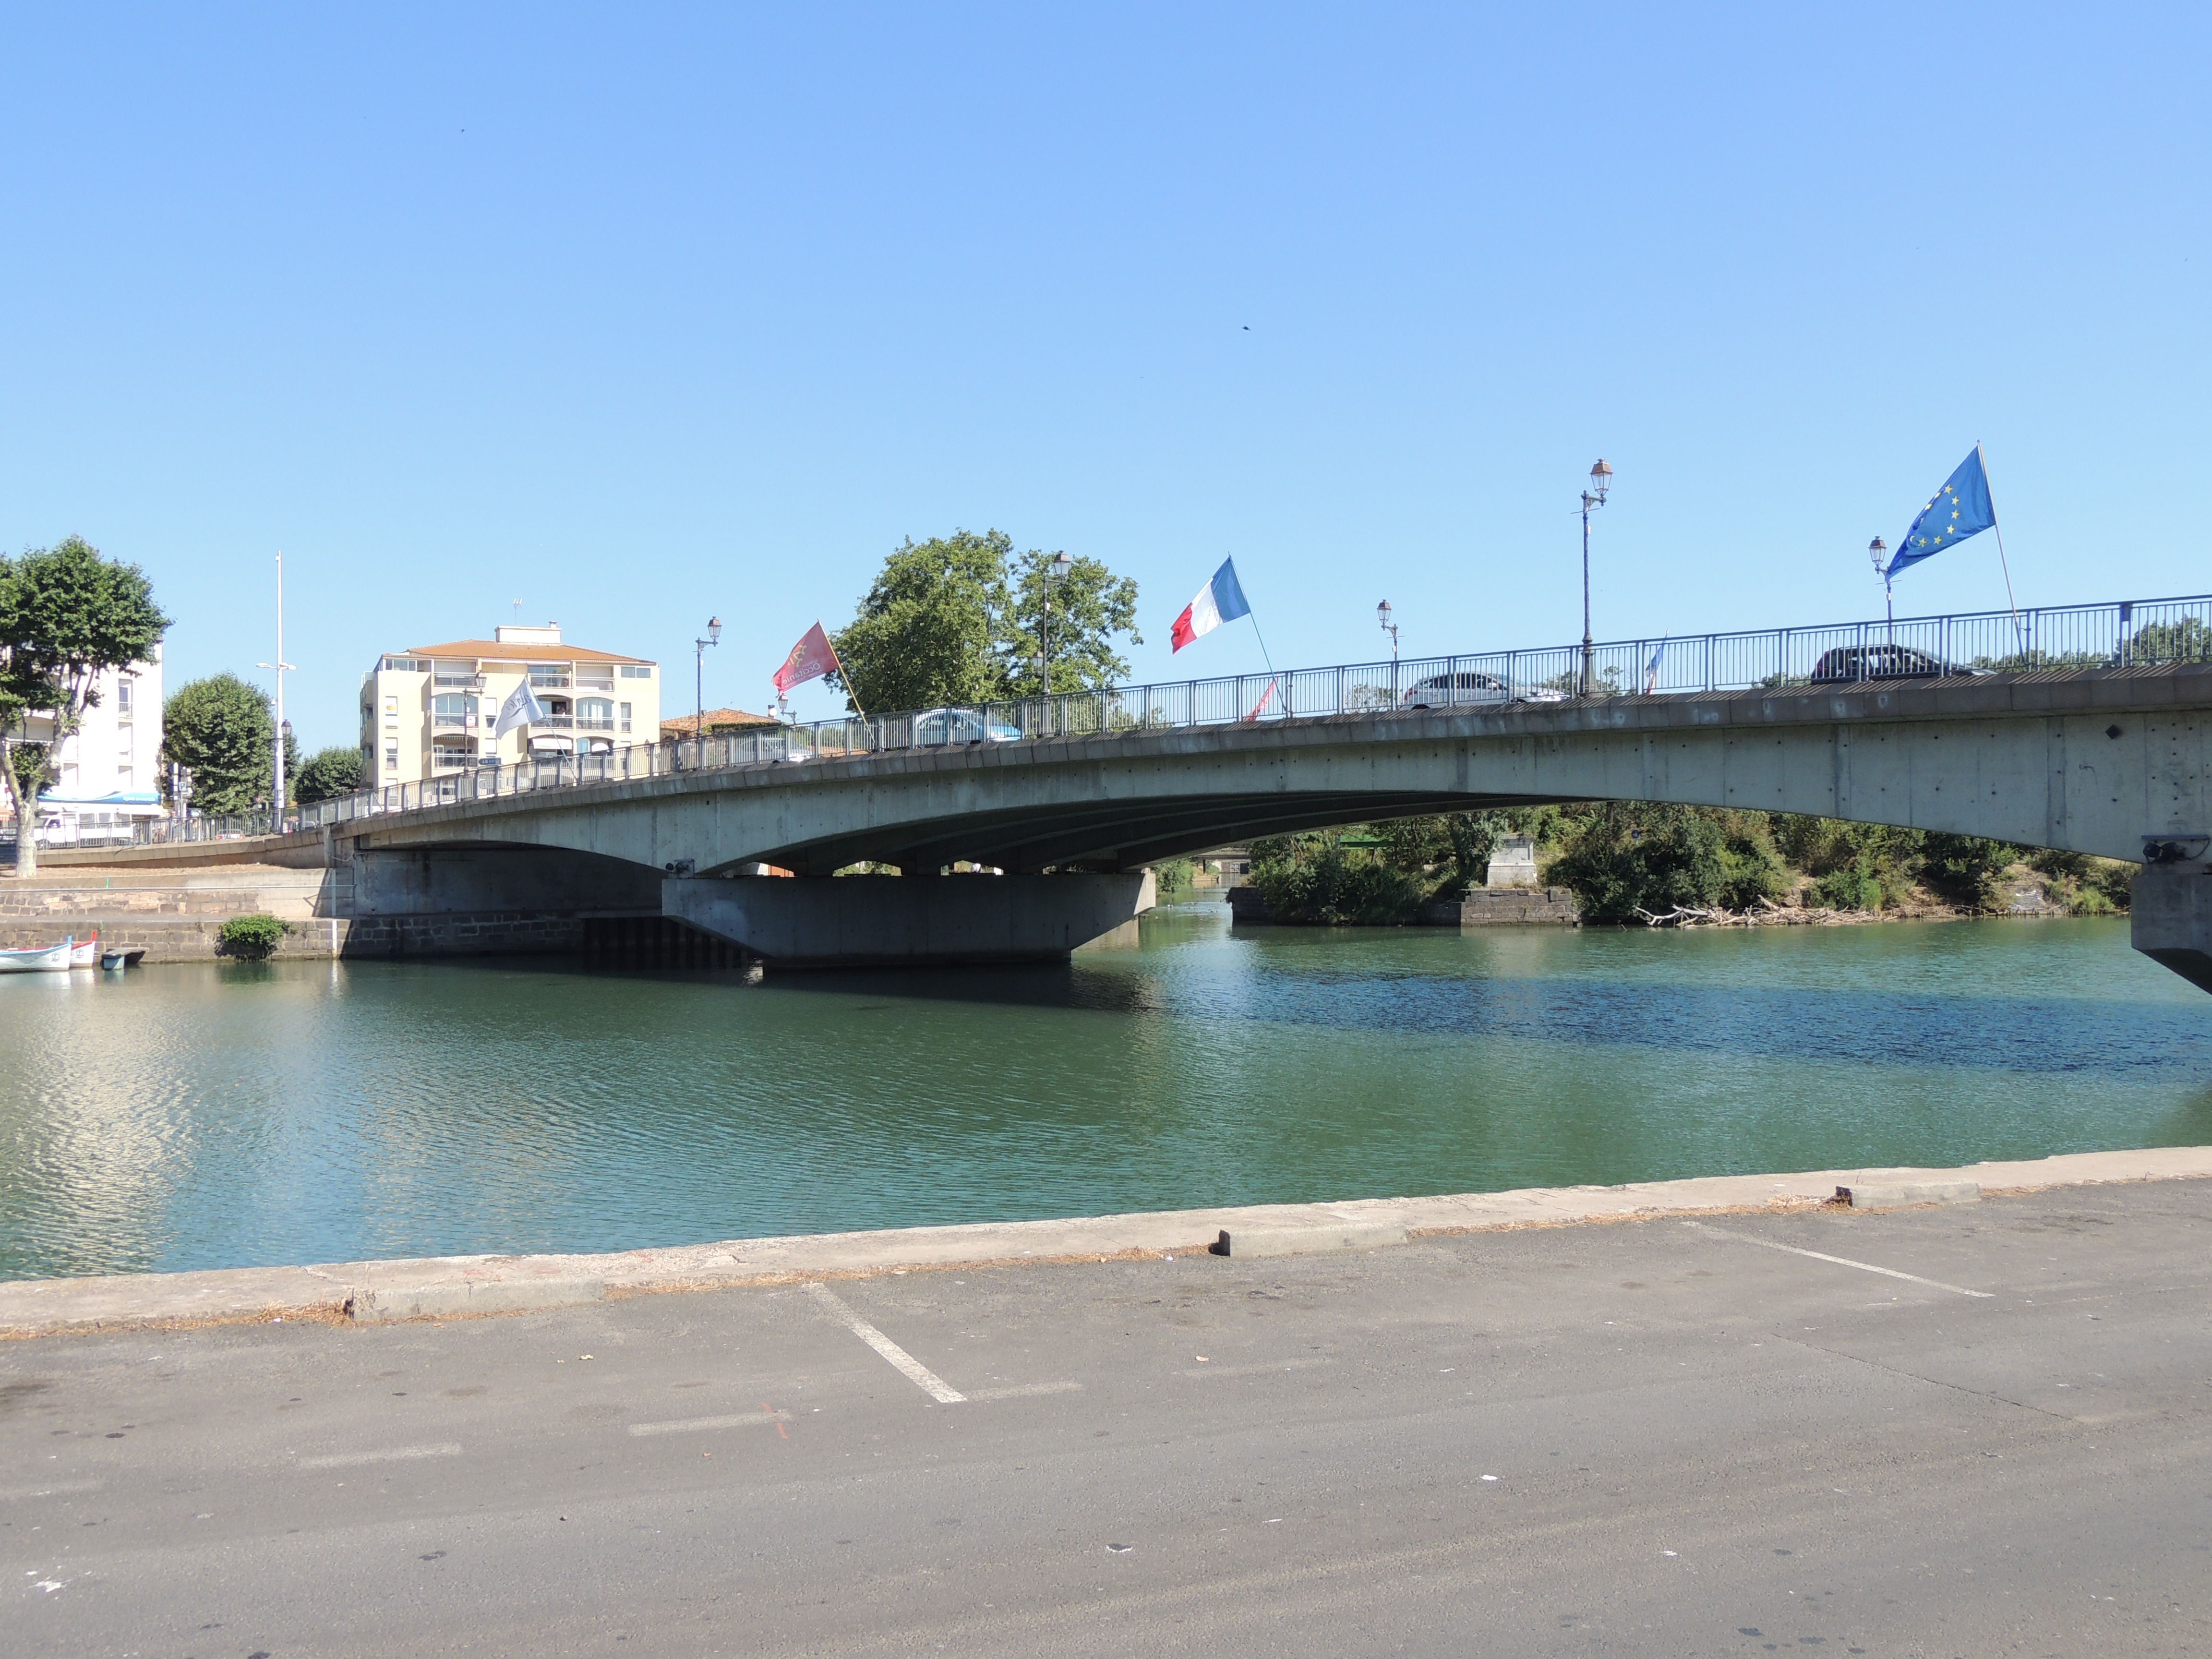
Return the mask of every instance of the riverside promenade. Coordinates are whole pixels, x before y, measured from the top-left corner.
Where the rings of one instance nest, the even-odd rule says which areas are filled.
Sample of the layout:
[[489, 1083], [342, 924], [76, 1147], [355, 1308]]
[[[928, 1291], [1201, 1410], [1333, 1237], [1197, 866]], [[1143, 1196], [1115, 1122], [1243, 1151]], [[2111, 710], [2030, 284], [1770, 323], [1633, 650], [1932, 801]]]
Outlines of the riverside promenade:
[[[2201, 1652], [2212, 1638], [2203, 1496], [2212, 1475], [2212, 1149], [2173, 1149], [1920, 1172], [1856, 1171], [756, 1242], [681, 1251], [17, 1285], [0, 1290], [11, 1328], [54, 1333], [0, 1345], [0, 1511], [14, 1652], [195, 1655], [550, 1653], [1378, 1654]], [[567, 1304], [483, 1317], [499, 1301]]]

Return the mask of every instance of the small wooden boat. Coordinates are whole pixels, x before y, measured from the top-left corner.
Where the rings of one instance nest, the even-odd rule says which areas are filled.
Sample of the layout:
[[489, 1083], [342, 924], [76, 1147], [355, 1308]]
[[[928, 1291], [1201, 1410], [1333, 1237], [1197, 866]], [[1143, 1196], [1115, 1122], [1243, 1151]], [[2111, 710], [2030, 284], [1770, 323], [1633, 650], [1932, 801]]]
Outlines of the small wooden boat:
[[118, 971], [137, 965], [146, 953], [143, 948], [106, 951], [100, 956], [100, 966], [104, 970]]
[[57, 946], [0, 950], [0, 972], [67, 971], [71, 965], [75, 945], [73, 936]]
[[73, 943], [71, 966], [76, 968], [91, 968], [98, 963], [101, 956], [97, 929], [88, 941]]

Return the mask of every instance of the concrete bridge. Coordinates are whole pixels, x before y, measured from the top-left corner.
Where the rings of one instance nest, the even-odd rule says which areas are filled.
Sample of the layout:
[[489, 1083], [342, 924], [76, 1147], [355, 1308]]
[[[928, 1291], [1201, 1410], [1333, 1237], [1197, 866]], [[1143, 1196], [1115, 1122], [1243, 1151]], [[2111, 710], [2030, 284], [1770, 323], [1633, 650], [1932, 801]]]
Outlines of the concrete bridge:
[[[153, 864], [234, 859], [329, 866], [331, 910], [354, 919], [551, 913], [672, 916], [775, 962], [814, 963], [1051, 958], [1129, 920], [1151, 900], [1145, 866], [1232, 841], [1353, 822], [1496, 806], [1611, 799], [1765, 809], [1995, 837], [2149, 863], [2136, 890], [2136, 945], [2212, 990], [2212, 905], [2203, 896], [2212, 815], [2212, 664], [1983, 675], [1934, 680], [1364, 713], [706, 767], [482, 797], [350, 819], [289, 836], [59, 855], [71, 862]], [[904, 878], [830, 876], [862, 860], [897, 867]], [[1006, 872], [1000, 877], [939, 873], [963, 861]], [[797, 880], [742, 878], [766, 865], [796, 872]]]

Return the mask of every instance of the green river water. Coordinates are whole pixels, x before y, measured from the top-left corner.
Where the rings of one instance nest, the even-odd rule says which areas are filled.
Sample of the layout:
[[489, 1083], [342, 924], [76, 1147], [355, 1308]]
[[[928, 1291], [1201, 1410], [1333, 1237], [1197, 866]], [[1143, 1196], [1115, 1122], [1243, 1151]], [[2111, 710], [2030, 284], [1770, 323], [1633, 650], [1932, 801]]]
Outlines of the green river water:
[[1148, 917], [1141, 949], [1085, 952], [1066, 969], [788, 975], [749, 989], [720, 975], [610, 973], [528, 963], [207, 964], [0, 980], [0, 1278], [494, 1251], [601, 1250], [775, 1233], [1871, 1164], [1943, 1164], [2089, 1149], [2212, 1142], [2212, 1000], [2129, 950], [2124, 921], [2006, 921], [1725, 932], [1230, 929], [1225, 908], [1194, 905]]

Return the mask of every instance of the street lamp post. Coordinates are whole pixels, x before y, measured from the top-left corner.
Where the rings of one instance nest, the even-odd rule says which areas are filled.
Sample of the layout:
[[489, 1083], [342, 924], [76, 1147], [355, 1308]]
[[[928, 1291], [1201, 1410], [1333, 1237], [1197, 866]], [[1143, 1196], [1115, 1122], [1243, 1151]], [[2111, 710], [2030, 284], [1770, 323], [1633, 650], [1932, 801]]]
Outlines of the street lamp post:
[[1594, 693], [1594, 641], [1591, 627], [1589, 562], [1589, 525], [1591, 510], [1605, 504], [1613, 471], [1601, 457], [1590, 470], [1589, 487], [1581, 494], [1583, 549], [1583, 586], [1584, 626], [1579, 695], [1588, 696]]
[[695, 739], [697, 744], [697, 764], [703, 769], [704, 763], [703, 686], [703, 653], [707, 647], [718, 645], [722, 626], [719, 617], [710, 617], [706, 637], [695, 640]]
[[1386, 599], [1377, 605], [1376, 612], [1380, 626], [1391, 638], [1394, 668], [1399, 659], [1399, 627], [1394, 623], [1392, 607]]
[[283, 629], [283, 556], [280, 550], [276, 556], [276, 661], [259, 663], [256, 665], [274, 671], [276, 678], [275, 710], [276, 727], [273, 739], [271, 810], [273, 828], [281, 834], [283, 827], [286, 784], [283, 736], [289, 727], [284, 718], [283, 673], [297, 670], [284, 659]]
[[1042, 633], [1042, 693], [1049, 697], [1053, 690], [1050, 677], [1050, 620], [1052, 592], [1056, 586], [1066, 580], [1072, 572], [1073, 558], [1063, 550], [1044, 566], [1043, 617]]
[[1893, 592], [1885, 571], [1887, 547], [1883, 539], [1878, 535], [1869, 544], [1868, 552], [1875, 573], [1884, 580], [1886, 609], [1890, 627], [1893, 635]]

